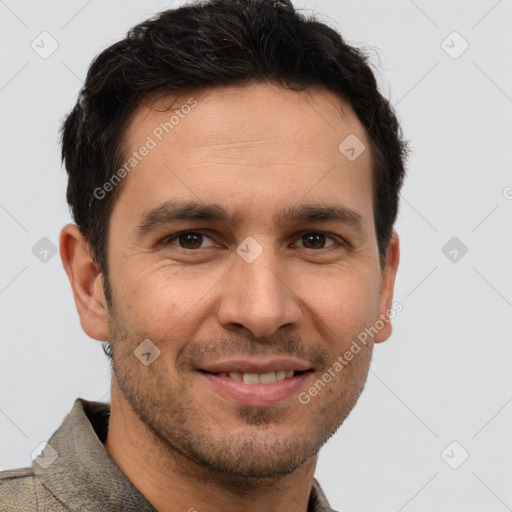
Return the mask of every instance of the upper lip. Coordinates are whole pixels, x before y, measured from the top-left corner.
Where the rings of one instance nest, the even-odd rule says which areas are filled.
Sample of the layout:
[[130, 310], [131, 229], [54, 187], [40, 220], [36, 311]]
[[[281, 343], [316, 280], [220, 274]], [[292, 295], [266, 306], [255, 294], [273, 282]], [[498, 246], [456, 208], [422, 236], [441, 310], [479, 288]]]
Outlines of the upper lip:
[[282, 370], [287, 371], [291, 370], [298, 371], [312, 370], [312, 366], [306, 362], [298, 359], [288, 358], [275, 358], [271, 359], [257, 361], [253, 359], [232, 359], [219, 361], [198, 365], [198, 369], [214, 373], [223, 372], [231, 372], [250, 373], [263, 374]]

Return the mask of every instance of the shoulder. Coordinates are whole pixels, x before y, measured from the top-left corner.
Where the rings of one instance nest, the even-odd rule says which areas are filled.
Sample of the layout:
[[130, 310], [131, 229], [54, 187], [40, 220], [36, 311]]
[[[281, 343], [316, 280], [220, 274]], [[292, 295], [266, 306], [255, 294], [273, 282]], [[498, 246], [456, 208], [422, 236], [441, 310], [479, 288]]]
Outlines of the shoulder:
[[25, 512], [37, 512], [65, 510], [60, 503], [45, 487], [36, 476], [32, 468], [19, 468], [0, 472], [0, 512], [17, 512], [21, 510]]

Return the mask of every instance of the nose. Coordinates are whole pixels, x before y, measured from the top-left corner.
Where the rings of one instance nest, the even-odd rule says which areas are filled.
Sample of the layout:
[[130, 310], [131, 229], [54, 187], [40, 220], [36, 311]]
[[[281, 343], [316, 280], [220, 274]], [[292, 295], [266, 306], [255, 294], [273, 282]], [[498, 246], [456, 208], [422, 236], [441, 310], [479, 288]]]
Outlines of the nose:
[[302, 313], [299, 299], [293, 290], [293, 285], [289, 277], [289, 272], [284, 273], [279, 271], [280, 265], [270, 249], [266, 249], [254, 262], [249, 263], [237, 256], [232, 269], [225, 277], [224, 286], [222, 290], [217, 315], [218, 322], [226, 329], [232, 331], [238, 331], [249, 330], [256, 338], [269, 337], [280, 329], [294, 330], [300, 326], [302, 319]]

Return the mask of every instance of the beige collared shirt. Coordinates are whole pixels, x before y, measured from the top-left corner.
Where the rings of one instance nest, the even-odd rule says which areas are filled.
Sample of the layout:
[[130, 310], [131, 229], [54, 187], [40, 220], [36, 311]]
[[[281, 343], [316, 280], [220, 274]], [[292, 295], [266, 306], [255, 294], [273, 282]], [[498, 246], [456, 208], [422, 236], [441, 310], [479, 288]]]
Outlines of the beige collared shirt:
[[[107, 434], [110, 409], [110, 404], [77, 398], [70, 412], [49, 440], [44, 450], [29, 468], [16, 469], [0, 472], [0, 512], [58, 512], [62, 511], [113, 512], [123, 511], [130, 512], [154, 512], [155, 510], [140, 492], [136, 489], [109, 455], [103, 444]], [[314, 479], [308, 506], [308, 512], [333, 512], [317, 481]]]

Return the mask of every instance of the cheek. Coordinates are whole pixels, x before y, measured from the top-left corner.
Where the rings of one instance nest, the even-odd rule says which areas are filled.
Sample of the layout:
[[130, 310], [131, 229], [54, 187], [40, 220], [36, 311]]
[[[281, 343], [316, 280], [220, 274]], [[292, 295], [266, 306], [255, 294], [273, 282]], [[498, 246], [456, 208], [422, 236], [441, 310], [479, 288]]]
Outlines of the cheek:
[[328, 279], [323, 280], [311, 278], [303, 279], [304, 301], [315, 329], [320, 333], [324, 340], [330, 340], [331, 350], [339, 352], [367, 327], [373, 324], [378, 313], [378, 278], [371, 273], [359, 273], [343, 270], [336, 276], [331, 275]]
[[118, 297], [118, 311], [123, 311], [127, 322], [137, 331], [144, 331], [158, 338], [164, 338], [169, 336], [170, 331], [180, 331], [180, 339], [189, 331], [198, 325], [198, 319], [204, 312], [208, 302], [208, 294], [219, 282], [223, 275], [220, 268], [207, 271], [203, 268], [185, 268], [180, 266], [159, 263], [158, 265], [135, 266], [118, 269], [119, 285], [114, 291], [114, 296]]

